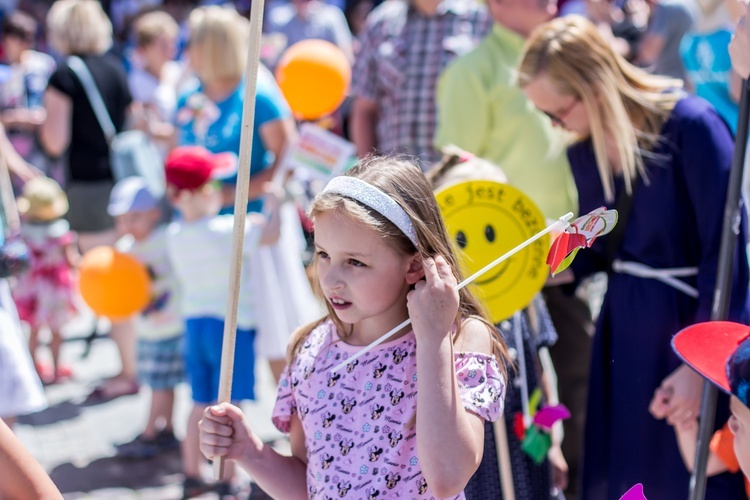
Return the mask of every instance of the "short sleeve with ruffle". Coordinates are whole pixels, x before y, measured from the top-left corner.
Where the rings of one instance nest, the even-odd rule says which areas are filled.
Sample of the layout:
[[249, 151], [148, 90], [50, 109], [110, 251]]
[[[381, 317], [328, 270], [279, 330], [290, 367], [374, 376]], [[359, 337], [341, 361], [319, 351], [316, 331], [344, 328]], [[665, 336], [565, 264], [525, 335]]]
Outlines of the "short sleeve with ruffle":
[[273, 423], [278, 430], [285, 433], [289, 433], [291, 416], [297, 413], [297, 406], [292, 389], [292, 376], [288, 364], [279, 381], [276, 402], [273, 410], [272, 419]]
[[496, 421], [503, 414], [506, 382], [495, 357], [480, 353], [467, 352], [465, 353], [456, 353], [454, 357], [460, 396], [466, 409], [489, 421]]

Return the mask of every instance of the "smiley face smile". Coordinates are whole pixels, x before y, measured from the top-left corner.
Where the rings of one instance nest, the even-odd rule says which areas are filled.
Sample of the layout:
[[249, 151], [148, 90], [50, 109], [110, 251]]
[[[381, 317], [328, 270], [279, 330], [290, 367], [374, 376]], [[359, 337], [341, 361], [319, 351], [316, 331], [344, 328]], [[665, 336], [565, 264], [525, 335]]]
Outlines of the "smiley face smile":
[[477, 278], [474, 282], [477, 285], [482, 286], [490, 283], [501, 277], [510, 266], [513, 259], [511, 258], [504, 262], [499, 265], [497, 271], [490, 275], [485, 275], [486, 277], [482, 279]]

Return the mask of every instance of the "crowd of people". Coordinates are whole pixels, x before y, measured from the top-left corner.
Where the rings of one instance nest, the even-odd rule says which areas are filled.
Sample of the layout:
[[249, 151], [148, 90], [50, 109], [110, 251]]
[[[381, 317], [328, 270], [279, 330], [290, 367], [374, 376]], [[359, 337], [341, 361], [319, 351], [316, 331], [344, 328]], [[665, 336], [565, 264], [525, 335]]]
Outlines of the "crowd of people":
[[[149, 270], [152, 300], [136, 315], [108, 322], [120, 359], [120, 372], [94, 388], [88, 400], [102, 403], [149, 388], [151, 397], [146, 427], [131, 442], [116, 444], [122, 460], [152, 459], [169, 450], [182, 449], [184, 499], [212, 491], [227, 499], [237, 494], [234, 464], [248, 471], [256, 485], [274, 498], [506, 498], [616, 499], [640, 482], [649, 498], [686, 498], [694, 459], [704, 374], [730, 395], [719, 397], [705, 498], [750, 498], [750, 436], [750, 335], [738, 333], [731, 350], [716, 358], [671, 346], [676, 333], [711, 316], [743, 80], [750, 76], [750, 8], [736, 0], [274, 0], [265, 2], [256, 93], [245, 231], [235, 236], [234, 212], [250, 38], [249, 0], [225, 4], [179, 0], [22, 0], [2, 11], [0, 83], [0, 157], [3, 227], [2, 268], [11, 269], [12, 245], [22, 240], [28, 253], [27, 269], [4, 271], [0, 289], [0, 415], [6, 425], [45, 407], [44, 385], [64, 383], [76, 375], [61, 353], [66, 325], [84, 310], [76, 282], [82, 259], [94, 247], [109, 246], [134, 257]], [[459, 290], [462, 243], [447, 230], [432, 192], [454, 181], [467, 179], [500, 181], [524, 192], [549, 220], [606, 206], [619, 210], [617, 229], [585, 251], [510, 321], [493, 322], [470, 287]], [[314, 123], [352, 142], [357, 164], [305, 198], [292, 173], [280, 183], [278, 174], [303, 122], [288, 103], [273, 74], [286, 48], [309, 38], [334, 43], [351, 65], [351, 85], [341, 108]], [[279, 388], [272, 423], [289, 437], [291, 456], [281, 454], [254, 434], [237, 404], [255, 398], [255, 372], [259, 362], [267, 362]], [[231, 402], [217, 405], [228, 289], [236, 264], [230, 260], [235, 237], [243, 238]], [[535, 388], [547, 404], [563, 402], [572, 418], [552, 427], [541, 456], [529, 449], [516, 417]], [[0, 485], [0, 495], [54, 489], [4, 426], [0, 430], [0, 466], [18, 471], [19, 482]], [[116, 135], [139, 130], [155, 153], [149, 169], [164, 178], [164, 190], [155, 189], [149, 175], [122, 176], [111, 158]], [[750, 323], [746, 213], [738, 221], [728, 320]], [[193, 400], [184, 436], [174, 436], [175, 387], [187, 382]], [[412, 324], [336, 373], [333, 368], [409, 317]], [[205, 477], [205, 460], [229, 459], [218, 482]], [[589, 295], [593, 276], [606, 276], [606, 289], [597, 308]]]

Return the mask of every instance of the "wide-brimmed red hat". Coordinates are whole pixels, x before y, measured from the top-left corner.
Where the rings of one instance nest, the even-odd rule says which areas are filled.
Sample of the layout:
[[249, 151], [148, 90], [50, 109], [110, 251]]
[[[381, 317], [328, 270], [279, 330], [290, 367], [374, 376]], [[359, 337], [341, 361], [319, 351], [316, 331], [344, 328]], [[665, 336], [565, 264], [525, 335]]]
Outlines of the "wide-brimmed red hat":
[[724, 391], [737, 397], [750, 408], [750, 326], [726, 321], [713, 321], [693, 325], [682, 330], [672, 340], [673, 349], [686, 363]]

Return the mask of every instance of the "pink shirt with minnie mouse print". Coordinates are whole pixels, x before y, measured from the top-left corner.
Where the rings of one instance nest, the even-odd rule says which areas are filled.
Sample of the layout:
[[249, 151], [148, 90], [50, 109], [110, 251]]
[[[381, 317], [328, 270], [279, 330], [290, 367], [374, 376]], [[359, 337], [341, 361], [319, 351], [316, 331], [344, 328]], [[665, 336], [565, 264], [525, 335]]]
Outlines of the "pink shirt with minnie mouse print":
[[[430, 499], [435, 498], [423, 476], [417, 455], [414, 425], [417, 401], [416, 340], [413, 332], [393, 341], [385, 342], [338, 372], [332, 373], [331, 368], [360, 349], [341, 341], [333, 321], [328, 319], [314, 329], [300, 347], [292, 364], [287, 367], [281, 379], [273, 415], [274, 425], [283, 432], [289, 432], [291, 414], [297, 414], [302, 422], [308, 459], [307, 474], [308, 497], [317, 499], [336, 498], [401, 498]], [[494, 421], [502, 415], [505, 387], [505, 381], [495, 357], [479, 353], [455, 353], [455, 360], [460, 396], [466, 409], [487, 420]], [[454, 498], [461, 499], [465, 496], [461, 494]]]

